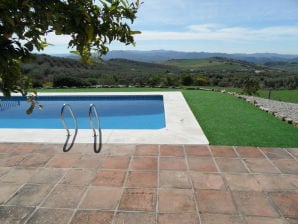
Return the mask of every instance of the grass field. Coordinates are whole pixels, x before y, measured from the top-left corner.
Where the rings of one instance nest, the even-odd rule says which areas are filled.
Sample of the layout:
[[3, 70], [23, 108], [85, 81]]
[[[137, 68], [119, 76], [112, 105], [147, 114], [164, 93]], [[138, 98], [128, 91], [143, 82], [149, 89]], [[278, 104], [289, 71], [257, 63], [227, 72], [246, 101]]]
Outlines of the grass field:
[[[275, 100], [276, 100], [287, 102], [298, 103], [298, 90], [272, 90], [270, 99]], [[209, 86], [207, 87], [201, 87], [203, 88], [223, 90], [239, 93], [243, 92], [241, 91], [243, 90], [239, 88], [227, 87], [215, 87]], [[264, 98], [268, 98], [269, 96], [269, 90], [259, 90], [256, 95], [257, 96]]]
[[237, 70], [246, 69], [243, 65], [236, 61], [229, 61], [228, 59], [218, 58], [208, 58], [206, 59], [179, 59], [162, 62], [162, 64], [166, 65], [175, 66], [181, 69], [187, 69], [185, 70], [194, 69], [198, 69], [206, 71], [223, 71], [221, 70], [229, 71], [233, 71]]
[[[288, 102], [297, 103], [298, 103], [298, 90], [273, 90], [275, 91], [271, 91], [271, 99]], [[267, 90], [263, 90], [259, 91], [259, 96], [264, 98], [268, 98], [269, 94], [269, 91]]]
[[[260, 110], [254, 106], [242, 100], [235, 97], [217, 92], [192, 90], [181, 90], [190, 107], [205, 133], [211, 145], [223, 145], [246, 146], [280, 147], [298, 147], [298, 128], [279, 120], [273, 116]], [[172, 91], [175, 89], [151, 88], [108, 88], [106, 89], [66, 89], [41, 91], [44, 92], [120, 92], [160, 91]]]

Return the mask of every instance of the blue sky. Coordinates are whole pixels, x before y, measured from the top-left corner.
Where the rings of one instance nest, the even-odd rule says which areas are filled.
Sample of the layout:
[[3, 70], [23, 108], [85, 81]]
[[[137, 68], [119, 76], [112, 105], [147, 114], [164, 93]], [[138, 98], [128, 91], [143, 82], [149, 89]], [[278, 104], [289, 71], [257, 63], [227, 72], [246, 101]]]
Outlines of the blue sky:
[[[173, 50], [182, 51], [240, 53], [269, 53], [298, 54], [298, 0], [143, 0], [143, 3], [136, 17], [138, 17], [132, 25], [132, 29], [141, 31], [143, 33], [135, 36], [136, 46], [126, 46], [120, 43], [114, 43], [110, 46], [110, 50]], [[47, 38], [49, 42], [56, 45], [48, 48], [44, 53], [68, 53], [67, 44], [68, 37], [55, 37], [51, 35]]]

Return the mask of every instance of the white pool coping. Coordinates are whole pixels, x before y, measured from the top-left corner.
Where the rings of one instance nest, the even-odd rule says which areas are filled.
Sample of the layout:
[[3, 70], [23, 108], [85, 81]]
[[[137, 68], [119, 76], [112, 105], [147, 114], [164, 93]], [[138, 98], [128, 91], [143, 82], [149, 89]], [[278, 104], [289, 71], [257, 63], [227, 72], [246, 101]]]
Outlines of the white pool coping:
[[[209, 144], [208, 140], [193, 114], [185, 100], [181, 92], [104, 92], [96, 93], [90, 92], [78, 93], [72, 92], [74, 93], [39, 93], [38, 96], [48, 96], [93, 95], [91, 96], [102, 95], [163, 95], [166, 123], [166, 127], [161, 129], [154, 130], [144, 129], [139, 130], [133, 129], [102, 129], [102, 140], [103, 144]], [[37, 143], [64, 143], [66, 139], [66, 130], [62, 129], [18, 129], [0, 128], [0, 142], [26, 142]], [[76, 143], [93, 143], [92, 129], [79, 129], [77, 134]]]

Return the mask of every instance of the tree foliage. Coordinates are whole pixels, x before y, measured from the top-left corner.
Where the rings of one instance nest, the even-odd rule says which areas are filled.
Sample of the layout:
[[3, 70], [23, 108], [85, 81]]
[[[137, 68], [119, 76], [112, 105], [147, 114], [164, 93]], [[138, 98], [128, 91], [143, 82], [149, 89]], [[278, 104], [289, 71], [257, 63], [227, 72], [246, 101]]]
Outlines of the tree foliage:
[[68, 44], [68, 48], [76, 48], [75, 53], [79, 54], [83, 62], [90, 62], [93, 54], [100, 57], [108, 52], [108, 44], [116, 40], [126, 44], [134, 44], [134, 40], [133, 35], [139, 33], [138, 31], [133, 31], [128, 24], [134, 22], [140, 4], [139, 0], [130, 3], [128, 0], [53, 0], [49, 1], [41, 0], [0, 0], [0, 89], [5, 96], [9, 97], [12, 92], [19, 92], [26, 96], [28, 91], [32, 91], [30, 80], [21, 73], [19, 64], [22, 62], [27, 62], [32, 56], [31, 52], [35, 49], [39, 51], [43, 50], [48, 44], [46, 38], [48, 34], [53, 32], [57, 35], [69, 35], [71, 39]]
[[246, 94], [251, 95], [256, 94], [259, 89], [260, 89], [260, 85], [258, 81], [256, 79], [252, 79], [248, 77], [244, 80], [243, 85], [243, 93]]

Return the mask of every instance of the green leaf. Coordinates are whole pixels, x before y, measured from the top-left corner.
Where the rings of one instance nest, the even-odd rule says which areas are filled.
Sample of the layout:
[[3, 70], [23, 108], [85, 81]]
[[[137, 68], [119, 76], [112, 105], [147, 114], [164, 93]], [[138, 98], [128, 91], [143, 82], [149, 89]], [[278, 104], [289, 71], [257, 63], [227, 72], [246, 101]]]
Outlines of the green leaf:
[[33, 51], [34, 46], [33, 45], [31, 42], [29, 42], [23, 45], [30, 51]]
[[120, 1], [125, 8], [129, 7], [128, 6], [128, 2], [125, 0], [120, 0]]

